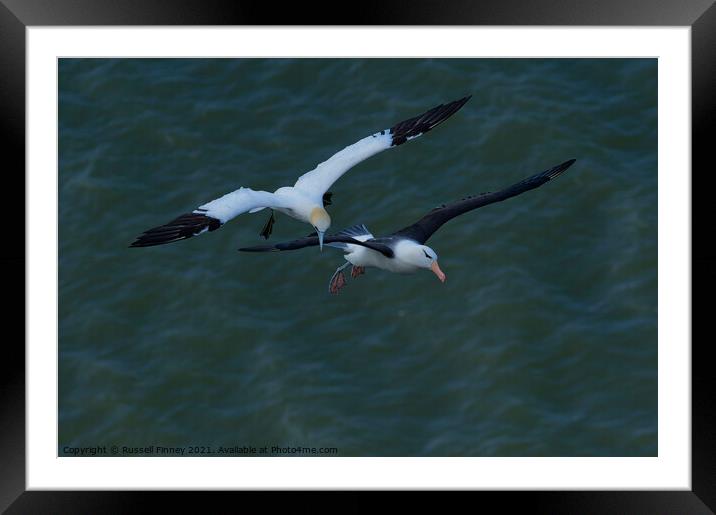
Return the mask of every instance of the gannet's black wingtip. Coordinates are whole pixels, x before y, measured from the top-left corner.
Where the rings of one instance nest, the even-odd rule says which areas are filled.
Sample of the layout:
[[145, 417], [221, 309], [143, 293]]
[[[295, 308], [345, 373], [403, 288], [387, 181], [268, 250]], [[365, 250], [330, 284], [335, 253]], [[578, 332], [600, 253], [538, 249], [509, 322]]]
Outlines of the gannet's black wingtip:
[[188, 213], [178, 217], [167, 224], [150, 229], [146, 231], [133, 242], [129, 247], [144, 247], [160, 245], [182, 240], [187, 239], [207, 231], [213, 231], [219, 228], [222, 224], [220, 220], [201, 213]]
[[391, 127], [389, 131], [392, 137], [391, 142], [391, 146], [398, 146], [431, 130], [449, 118], [459, 110], [471, 98], [471, 94], [458, 100], [453, 101], [446, 104], [441, 104], [431, 109], [420, 115], [398, 123]]

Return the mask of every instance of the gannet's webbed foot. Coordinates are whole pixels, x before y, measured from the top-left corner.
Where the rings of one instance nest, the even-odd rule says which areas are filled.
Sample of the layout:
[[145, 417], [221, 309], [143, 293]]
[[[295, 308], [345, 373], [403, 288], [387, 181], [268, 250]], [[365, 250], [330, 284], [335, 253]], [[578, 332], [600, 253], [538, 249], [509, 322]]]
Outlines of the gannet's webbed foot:
[[355, 279], [356, 278], [365, 273], [365, 267], [363, 266], [353, 266], [352, 269], [351, 273], [351, 277]]
[[322, 200], [324, 208], [332, 204], [332, 192], [325, 192], [323, 196]]
[[330, 280], [329, 285], [329, 293], [333, 294], [337, 294], [341, 288], [345, 286], [346, 282], [345, 275], [342, 270], [346, 268], [351, 263], [345, 263], [335, 271]]
[[268, 239], [272, 232], [273, 224], [274, 226], [275, 220], [274, 212], [275, 211], [271, 210], [271, 214], [269, 218], [260, 233], [260, 234], [264, 239]]

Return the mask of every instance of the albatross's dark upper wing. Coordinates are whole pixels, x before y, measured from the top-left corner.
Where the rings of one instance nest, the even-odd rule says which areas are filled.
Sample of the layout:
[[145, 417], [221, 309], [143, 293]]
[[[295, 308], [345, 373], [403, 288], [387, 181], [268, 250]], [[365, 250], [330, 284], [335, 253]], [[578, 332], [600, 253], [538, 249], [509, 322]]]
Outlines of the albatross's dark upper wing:
[[[273, 245], [261, 245], [237, 249], [240, 251], [251, 252], [271, 252], [296, 250], [311, 246], [319, 246], [319, 241], [317, 236], [309, 236], [292, 241], [279, 243]], [[346, 235], [335, 234], [324, 236], [324, 245], [328, 245], [332, 243], [338, 243], [353, 244], [369, 248], [378, 252], [390, 258], [394, 255], [393, 251], [389, 246], [373, 242], [369, 240], [364, 242], [358, 240]]]
[[500, 191], [488, 193], [466, 198], [434, 209], [415, 223], [396, 232], [395, 235], [412, 239], [423, 244], [444, 224], [454, 218], [469, 211], [516, 196], [529, 190], [534, 189], [559, 176], [574, 163], [574, 158], [546, 171], [536, 174]]

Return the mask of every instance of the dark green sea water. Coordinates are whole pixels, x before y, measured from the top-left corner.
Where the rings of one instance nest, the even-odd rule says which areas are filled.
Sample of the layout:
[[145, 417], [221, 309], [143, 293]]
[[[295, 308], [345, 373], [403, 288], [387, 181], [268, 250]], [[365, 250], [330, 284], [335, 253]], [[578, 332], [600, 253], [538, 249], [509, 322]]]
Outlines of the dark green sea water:
[[[337, 447], [339, 456], [653, 456], [657, 454], [657, 61], [650, 59], [62, 59], [59, 72], [59, 455], [69, 446], [211, 446]], [[430, 241], [449, 280], [443, 285], [427, 270], [407, 277], [371, 269], [336, 296], [329, 296], [326, 284], [343, 257], [334, 249], [268, 254], [239, 254], [237, 247], [259, 244], [265, 212], [239, 217], [216, 232], [162, 247], [128, 249], [136, 235], [241, 186], [273, 191], [364, 136], [468, 93], [474, 96], [459, 113], [429, 134], [359, 164], [333, 186], [333, 229], [364, 222], [377, 236], [405, 226], [438, 204], [505, 186], [573, 157], [579, 161], [560, 179], [514, 199], [469, 213], [443, 227]], [[272, 242], [306, 235], [311, 227], [278, 214]]]

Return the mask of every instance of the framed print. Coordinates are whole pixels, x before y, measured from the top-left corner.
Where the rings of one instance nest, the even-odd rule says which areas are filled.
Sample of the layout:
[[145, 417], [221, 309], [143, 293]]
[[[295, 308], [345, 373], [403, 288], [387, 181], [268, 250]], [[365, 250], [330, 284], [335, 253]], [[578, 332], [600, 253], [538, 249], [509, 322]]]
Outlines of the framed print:
[[692, 211], [690, 167], [703, 161], [713, 101], [715, 7], [706, 2], [559, 9], [456, 3], [437, 12], [417, 2], [408, 14], [383, 3], [350, 21], [310, 18], [310, 10], [274, 14], [253, 4], [177, 3], [169, 13], [155, 6], [131, 12], [122, 4], [3, 2], [2, 17], [5, 141], [17, 180], [7, 213], [25, 213], [24, 224], [7, 223], [5, 267], [25, 270], [24, 299], [7, 307], [10, 321], [25, 315], [25, 344], [15, 342], [6, 366], [3, 506], [16, 513], [91, 503], [95, 511], [150, 495], [138, 490], [518, 490], [522, 501], [545, 512], [625, 510], [707, 513], [716, 505], [707, 362], [691, 333], [691, 266], [710, 269], [711, 252], [698, 246], [692, 258]]

